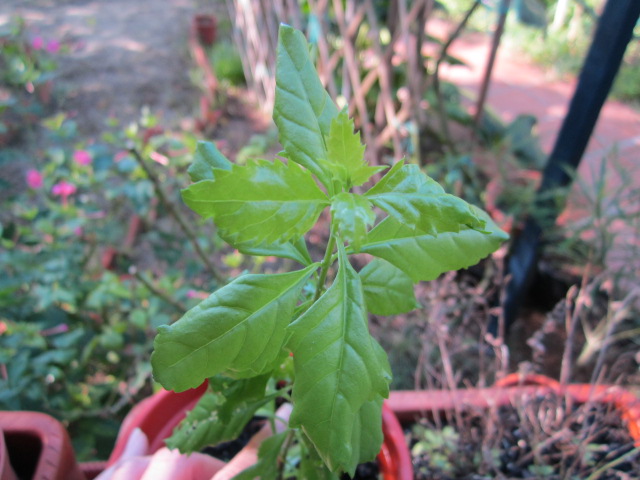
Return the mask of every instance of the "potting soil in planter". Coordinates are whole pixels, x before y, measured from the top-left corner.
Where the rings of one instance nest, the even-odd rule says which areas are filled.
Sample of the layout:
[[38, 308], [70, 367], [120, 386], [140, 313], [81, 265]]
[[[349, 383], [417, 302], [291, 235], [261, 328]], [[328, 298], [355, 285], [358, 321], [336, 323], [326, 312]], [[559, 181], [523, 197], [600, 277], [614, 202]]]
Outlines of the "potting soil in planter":
[[501, 407], [490, 410], [464, 409], [458, 412], [447, 412], [446, 418], [422, 420], [408, 429], [416, 480], [536, 478], [541, 479], [585, 479], [596, 472], [598, 480], [640, 479], [640, 450], [634, 447], [634, 443], [618, 413], [610, 406], [597, 403], [591, 405], [569, 406], [563, 397], [549, 394], [542, 397], [529, 398], [518, 405]]
[[235, 439], [231, 441], [221, 443], [217, 445], [205, 447], [201, 452], [217, 458], [226, 462], [230, 461], [237, 454], [248, 444], [253, 435], [257, 433], [267, 420], [263, 417], [254, 417], [245, 427], [240, 435]]

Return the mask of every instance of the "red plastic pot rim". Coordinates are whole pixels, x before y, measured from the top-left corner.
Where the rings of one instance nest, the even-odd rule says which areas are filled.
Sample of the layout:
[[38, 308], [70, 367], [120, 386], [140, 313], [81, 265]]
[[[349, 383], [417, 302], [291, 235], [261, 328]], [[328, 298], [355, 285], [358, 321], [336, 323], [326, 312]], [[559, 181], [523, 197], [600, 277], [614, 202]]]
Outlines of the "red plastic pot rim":
[[[149, 441], [149, 453], [153, 453], [164, 445], [164, 440], [170, 436], [173, 430], [178, 424], [195, 405], [207, 389], [207, 381], [198, 388], [179, 393], [163, 390], [146, 399], [136, 406], [127, 416], [121, 427], [116, 443], [108, 462], [107, 466], [113, 465], [122, 455], [130, 436], [135, 428], [139, 428], [146, 434]], [[383, 433], [385, 439], [378, 457], [381, 472], [385, 480], [413, 480], [412, 460], [404, 437], [404, 433], [400, 424], [394, 413], [385, 400], [382, 412]]]
[[425, 391], [408, 390], [391, 392], [388, 404], [401, 422], [411, 422], [431, 412], [466, 407], [488, 408], [512, 404], [522, 397], [540, 395], [546, 392], [570, 396], [576, 403], [583, 404], [590, 402], [612, 404], [620, 411], [621, 417], [627, 424], [629, 433], [637, 447], [640, 447], [640, 398], [620, 386], [609, 385], [573, 384], [563, 385], [552, 379], [539, 375], [522, 377], [515, 373], [496, 383], [495, 387], [483, 388]]
[[144, 400], [134, 407], [129, 413], [122, 424], [113, 450], [106, 466], [111, 466], [120, 458], [124, 451], [129, 438], [135, 428], [140, 428], [145, 434], [149, 441], [149, 453], [153, 453], [164, 446], [164, 440], [169, 437], [174, 429], [194, 406], [207, 389], [208, 384], [206, 380], [200, 387], [179, 393], [163, 390]]

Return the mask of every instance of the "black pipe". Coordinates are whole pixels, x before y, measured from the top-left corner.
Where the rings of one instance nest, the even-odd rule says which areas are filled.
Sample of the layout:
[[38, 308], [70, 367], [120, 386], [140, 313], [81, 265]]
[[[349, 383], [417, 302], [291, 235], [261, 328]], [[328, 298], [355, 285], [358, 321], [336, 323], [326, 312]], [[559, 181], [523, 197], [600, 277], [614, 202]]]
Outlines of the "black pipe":
[[[507, 328], [513, 323], [537, 273], [537, 262], [543, 243], [543, 231], [554, 224], [561, 209], [556, 194], [571, 183], [571, 172], [576, 170], [585, 150], [602, 107], [610, 90], [623, 58], [625, 50], [633, 34], [634, 28], [640, 16], [640, 0], [608, 0], [602, 13], [592, 42], [580, 74], [572, 100], [553, 149], [547, 161], [540, 187], [536, 193], [534, 215], [530, 215], [522, 232], [513, 244], [507, 264], [507, 272], [510, 276], [503, 307], [504, 320]], [[493, 332], [498, 329], [493, 325]]]

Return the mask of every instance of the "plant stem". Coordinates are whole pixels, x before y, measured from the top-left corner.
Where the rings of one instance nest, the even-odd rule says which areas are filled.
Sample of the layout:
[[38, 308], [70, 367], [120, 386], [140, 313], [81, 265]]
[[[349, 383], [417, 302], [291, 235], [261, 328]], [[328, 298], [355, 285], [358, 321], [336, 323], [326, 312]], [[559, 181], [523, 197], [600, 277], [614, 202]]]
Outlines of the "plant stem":
[[478, 130], [484, 111], [484, 107], [497, 54], [501, 39], [503, 34], [509, 8], [512, 0], [501, 0], [499, 8], [499, 15], [497, 24], [493, 35], [491, 48], [485, 69], [484, 75], [476, 105], [476, 109], [473, 123], [476, 131]]
[[283, 480], [285, 471], [287, 454], [289, 449], [290, 449], [294, 439], [295, 434], [294, 430], [290, 429], [287, 434], [287, 438], [285, 440], [283, 447], [281, 451], [282, 458], [278, 461], [278, 469], [277, 480]]
[[218, 283], [225, 283], [225, 277], [219, 272], [214, 264], [204, 252], [197, 240], [196, 235], [175, 207], [169, 200], [162, 187], [159, 179], [153, 171], [146, 163], [138, 150], [133, 147], [130, 151], [138, 163], [145, 172], [153, 184], [156, 194], [168, 212], [176, 221], [180, 226], [187, 237], [192, 244], [195, 251], [201, 259], [210, 273]]
[[334, 234], [334, 230], [333, 219], [332, 219], [330, 231], [330, 236], [325, 253], [324, 257], [321, 264], [321, 271], [316, 288], [316, 292], [314, 298], [314, 303], [320, 297], [324, 290], [324, 286], [329, 269], [332, 264], [332, 255], [336, 245], [336, 238]]
[[627, 460], [640, 452], [640, 447], [636, 447], [612, 461], [604, 465], [592, 473], [586, 480], [597, 480], [605, 472], [609, 469], [614, 467]]
[[134, 267], [131, 270], [136, 279], [142, 283], [148, 290], [158, 297], [171, 305], [175, 308], [182, 313], [186, 311], [187, 307], [183, 304], [177, 300], [173, 298], [165, 291], [153, 285], [150, 280], [146, 277]]

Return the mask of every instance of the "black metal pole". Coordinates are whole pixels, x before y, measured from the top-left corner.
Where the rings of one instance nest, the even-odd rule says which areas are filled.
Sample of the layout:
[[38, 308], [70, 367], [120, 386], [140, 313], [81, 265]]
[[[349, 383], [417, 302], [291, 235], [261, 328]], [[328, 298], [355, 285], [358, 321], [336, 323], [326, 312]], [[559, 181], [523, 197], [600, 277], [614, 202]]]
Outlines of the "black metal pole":
[[513, 244], [507, 265], [510, 278], [503, 307], [505, 323], [507, 327], [515, 320], [523, 300], [528, 292], [535, 275], [538, 256], [543, 243], [541, 238], [545, 227], [554, 224], [561, 209], [554, 197], [559, 188], [567, 187], [571, 180], [570, 172], [577, 168], [588, 143], [601, 109], [610, 90], [640, 14], [640, 0], [608, 0], [602, 13], [591, 45], [578, 80], [577, 86], [554, 147], [548, 159], [536, 197], [534, 210], [537, 214], [528, 218], [523, 231]]

